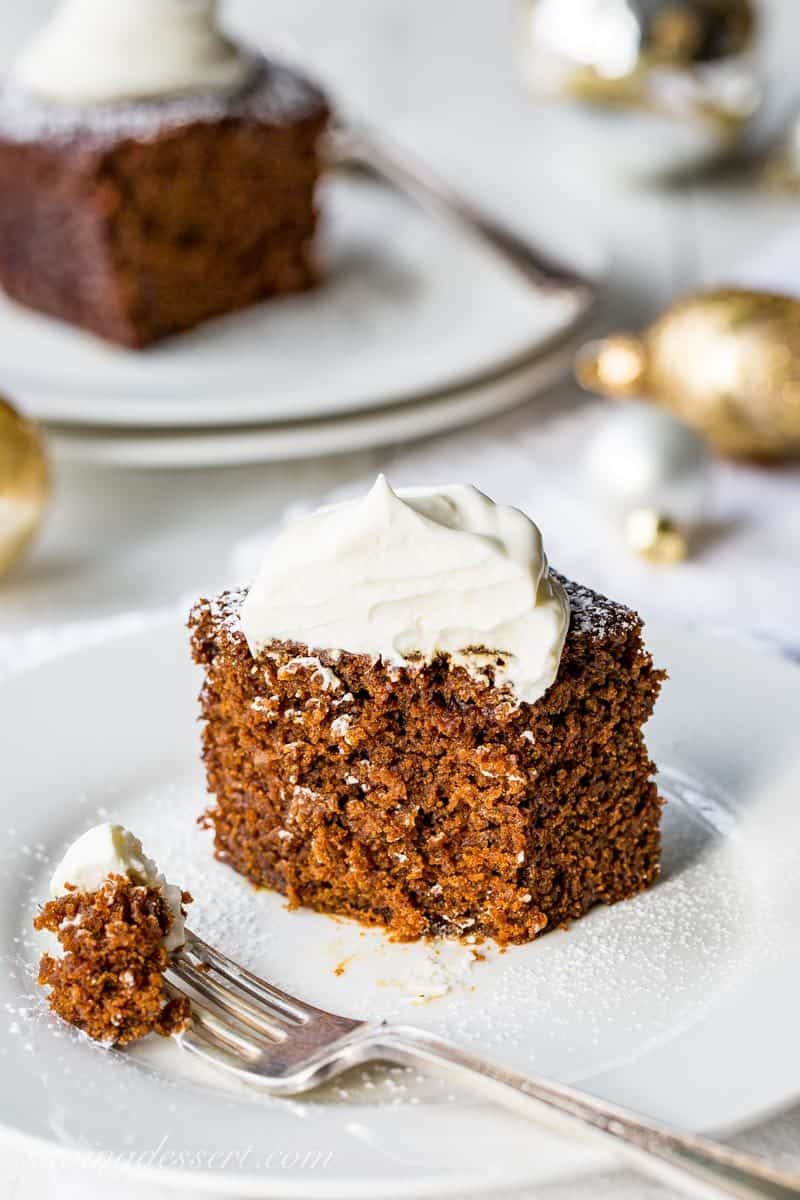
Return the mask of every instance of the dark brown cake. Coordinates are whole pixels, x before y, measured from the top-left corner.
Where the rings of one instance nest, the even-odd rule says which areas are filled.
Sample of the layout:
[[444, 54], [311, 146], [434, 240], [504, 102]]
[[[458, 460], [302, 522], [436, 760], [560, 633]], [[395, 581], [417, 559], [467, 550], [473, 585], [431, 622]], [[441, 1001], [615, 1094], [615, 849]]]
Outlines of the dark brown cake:
[[129, 347], [139, 347], [272, 296], [304, 289], [315, 280], [311, 249], [316, 223], [314, 195], [321, 168], [318, 144], [329, 114], [322, 93], [295, 73], [264, 61], [252, 85], [236, 99], [184, 98], [96, 108], [64, 109], [35, 99], [9, 84], [0, 89], [0, 285], [17, 301]]
[[[91, 893], [72, 891], [47, 903], [34, 921], [35, 928], [56, 934], [65, 952], [57, 958], [45, 953], [41, 960], [38, 983], [50, 987], [49, 1004], [56, 1014], [100, 1042], [122, 1046], [154, 1032], [167, 1037], [183, 1029], [190, 1018], [190, 1006], [187, 998], [167, 998], [163, 975], [170, 961], [163, 940], [174, 919], [159, 889], [134, 884], [124, 877], [114, 875], [98, 891]], [[190, 895], [183, 893], [183, 904], [191, 902]]]
[[441, 658], [430, 664], [400, 668], [344, 651], [315, 653], [298, 644], [275, 643], [254, 660], [238, 623], [242, 591], [197, 603], [190, 620], [195, 659], [207, 672], [201, 696], [208, 786], [216, 802], [206, 816], [215, 829], [216, 854], [254, 882], [286, 893], [291, 903], [385, 925], [398, 940], [434, 934], [491, 936], [501, 943], [522, 942], [585, 913], [593, 904], [627, 899], [651, 884], [658, 875], [660, 802], [642, 732], [664, 679], [643, 647], [637, 614], [575, 584], [563, 581], [571, 603], [571, 621], [557, 679], [537, 704], [518, 703], [507, 688], [495, 686], [490, 667], [481, 679]]

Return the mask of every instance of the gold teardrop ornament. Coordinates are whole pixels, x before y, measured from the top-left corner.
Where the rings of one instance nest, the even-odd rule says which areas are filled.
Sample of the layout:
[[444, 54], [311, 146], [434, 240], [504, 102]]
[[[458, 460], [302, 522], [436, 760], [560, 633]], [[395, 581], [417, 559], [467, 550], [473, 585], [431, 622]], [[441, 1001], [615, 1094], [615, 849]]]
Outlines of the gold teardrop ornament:
[[624, 531], [629, 547], [643, 558], [657, 565], [672, 565], [687, 559], [690, 549], [688, 532], [670, 518], [652, 509], [636, 509], [629, 514], [625, 522]]
[[725, 456], [763, 460], [774, 460], [800, 456], [800, 300], [776, 293], [726, 289], [693, 295], [674, 304], [642, 335], [616, 334], [583, 347], [576, 360], [576, 375], [583, 388], [615, 398], [645, 397], [659, 404], [704, 436], [715, 450]]
[[47, 506], [50, 492], [50, 481], [47, 460], [41, 435], [37, 427], [22, 417], [7, 401], [0, 399], [0, 576], [8, 571], [20, 557], [39, 529]]

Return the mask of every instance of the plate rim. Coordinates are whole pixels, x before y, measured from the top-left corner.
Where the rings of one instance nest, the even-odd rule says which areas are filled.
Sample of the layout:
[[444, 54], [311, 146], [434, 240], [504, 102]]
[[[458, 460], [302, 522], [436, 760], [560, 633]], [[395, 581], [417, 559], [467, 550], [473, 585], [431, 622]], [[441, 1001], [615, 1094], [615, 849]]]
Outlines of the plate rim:
[[[538, 297], [543, 303], [561, 299], [566, 311], [555, 315], [547, 332], [518, 337], [518, 347], [490, 357], [485, 365], [463, 371], [457, 368], [429, 385], [380, 389], [378, 400], [340, 398], [329, 408], [313, 403], [305, 409], [303, 419], [312, 420], [351, 416], [436, 398], [485, 384], [498, 375], [518, 370], [535, 357], [550, 353], [554, 343], [568, 336], [597, 311], [608, 273], [608, 249], [599, 230], [583, 228], [577, 242], [573, 231], [568, 248], [560, 235], [556, 240], [559, 259], [573, 269], [576, 283], [566, 285], [558, 280], [532, 282], [457, 221], [432, 212], [394, 186], [364, 180], [358, 186], [378, 194], [382, 193], [416, 213], [418, 219], [462, 240], [466, 251], [483, 256], [489, 267], [504, 273], [518, 286], [522, 298]], [[64, 410], [64, 402], [81, 393], [80, 381], [72, 381], [65, 392], [57, 383], [37, 384], [35, 376], [24, 367], [19, 372], [7, 373], [8, 385], [33, 418], [45, 424], [125, 430], [202, 430], [279, 424], [295, 420], [290, 414], [274, 419], [247, 412], [229, 418], [226, 414], [232, 403], [247, 407], [258, 394], [258, 384], [245, 382], [234, 393], [234, 401], [227, 397], [221, 416], [194, 415], [191, 399], [187, 397], [185, 406], [190, 416], [177, 415], [164, 419], [159, 415], [164, 405], [176, 403], [168, 388], [144, 397], [135, 384], [118, 392], [125, 404], [146, 410], [139, 414], [111, 415], [105, 405], [114, 401], [97, 392], [98, 412], [91, 417], [73, 416]], [[33, 319], [51, 320], [70, 335], [93, 339], [93, 335], [32, 310], [3, 294], [3, 303]], [[532, 246], [545, 245], [552, 236], [545, 222], [519, 232]], [[236, 320], [271, 303], [269, 299], [236, 313], [223, 314], [206, 323], [212, 325]], [[177, 338], [202, 335], [202, 325]], [[94, 339], [101, 348], [110, 348], [102, 339]], [[338, 176], [333, 170], [330, 181]]]
[[[316, 1181], [312, 1188], [302, 1181], [281, 1183], [253, 1174], [215, 1175], [210, 1172], [182, 1171], [178, 1168], [144, 1166], [114, 1161], [113, 1175], [121, 1175], [129, 1181], [174, 1189], [176, 1194], [183, 1192], [246, 1200], [374, 1200], [377, 1195], [383, 1200], [434, 1200], [438, 1197], [484, 1197], [498, 1189], [515, 1193], [531, 1186], [530, 1175], [521, 1168], [517, 1172], [509, 1171], [495, 1179], [476, 1179], [475, 1172], [456, 1172], [419, 1179], [414, 1183], [385, 1175], [365, 1176], [327, 1184]], [[100, 1180], [109, 1172], [98, 1167], [91, 1151], [60, 1145], [38, 1136], [11, 1130], [0, 1124], [0, 1147], [47, 1154], [49, 1159], [92, 1172]], [[565, 1174], [563, 1180], [588, 1174], [585, 1166], [581, 1171]]]
[[429, 437], [500, 414], [533, 399], [569, 375], [574, 355], [591, 325], [595, 309], [588, 307], [581, 321], [555, 335], [546, 352], [537, 352], [509, 371], [495, 373], [472, 388], [451, 390], [393, 406], [321, 418], [261, 425], [204, 429], [111, 429], [45, 423], [45, 428], [57, 457], [72, 462], [130, 469], [149, 468], [203, 469], [208, 467], [284, 461], [347, 453]]
[[[444, 398], [491, 383], [496, 378], [520, 370], [552, 353], [564, 341], [586, 325], [598, 309], [600, 286], [599, 281], [587, 279], [587, 294], [583, 298], [575, 291], [575, 304], [573, 313], [549, 333], [532, 341], [528, 346], [498, 359], [493, 365], [454, 376], [445, 384], [426, 388], [388, 389], [378, 402], [338, 405], [333, 409], [306, 410], [306, 415], [294, 422], [287, 418], [261, 422], [242, 415], [226, 419], [203, 417], [182, 423], [174, 418], [146, 421], [143, 416], [126, 418], [101, 412], [90, 421], [81, 416], [72, 417], [51, 399], [60, 394], [53, 388], [42, 389], [27, 383], [23, 375], [8, 375], [8, 387], [34, 419], [45, 425], [136, 432], [146, 430], [152, 434], [177, 430], [202, 432], [212, 430], [233, 430], [267, 426], [276, 426], [360, 416]], [[165, 396], [128, 396], [127, 402], [157, 409], [171, 400]], [[241, 389], [238, 393], [238, 404], [247, 404], [252, 393]]]

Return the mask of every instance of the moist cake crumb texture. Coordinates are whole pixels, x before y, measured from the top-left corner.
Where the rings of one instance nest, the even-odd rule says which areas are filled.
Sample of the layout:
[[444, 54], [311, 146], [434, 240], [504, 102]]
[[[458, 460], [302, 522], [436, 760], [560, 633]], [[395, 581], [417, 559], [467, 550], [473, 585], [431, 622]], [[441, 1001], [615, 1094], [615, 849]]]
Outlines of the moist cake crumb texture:
[[[112, 875], [100, 889], [91, 893], [71, 891], [46, 903], [33, 923], [37, 930], [48, 930], [57, 936], [64, 952], [58, 958], [46, 952], [40, 962], [38, 984], [50, 987], [49, 1005], [57, 1015], [101, 1043], [123, 1046], [154, 1032], [167, 1037], [185, 1028], [191, 1015], [187, 997], [171, 999], [166, 993], [163, 974], [169, 963], [169, 955], [162, 941], [173, 923], [173, 916], [159, 888], [141, 886], [120, 875]], [[188, 904], [192, 898], [184, 892], [183, 903]]]
[[214, 827], [216, 855], [255, 883], [284, 892], [292, 903], [386, 926], [395, 939], [468, 934], [521, 943], [585, 913], [592, 905], [628, 899], [655, 881], [660, 864], [660, 804], [642, 731], [664, 678], [643, 646], [637, 614], [577, 585], [561, 579], [571, 602], [571, 621], [557, 678], [540, 701], [519, 703], [508, 687], [496, 687], [491, 665], [479, 676], [442, 658], [402, 667], [344, 650], [318, 653], [299, 643], [275, 642], [253, 658], [238, 620], [245, 592], [234, 591], [196, 605], [190, 619], [194, 657], [206, 672], [201, 701], [208, 786], [215, 801], [204, 818]]

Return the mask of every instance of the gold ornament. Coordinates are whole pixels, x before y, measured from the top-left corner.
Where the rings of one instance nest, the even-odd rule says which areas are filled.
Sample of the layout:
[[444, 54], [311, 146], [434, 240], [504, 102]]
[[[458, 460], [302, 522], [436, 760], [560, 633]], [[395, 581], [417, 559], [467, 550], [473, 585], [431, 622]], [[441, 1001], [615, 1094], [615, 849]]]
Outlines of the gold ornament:
[[36, 533], [42, 521], [50, 490], [48, 465], [41, 436], [36, 426], [19, 415], [10, 403], [0, 399], [0, 574], [5, 573], [16, 562]]
[[[631, 125], [627, 142], [632, 170], [640, 160], [661, 170], [686, 167], [732, 148], [763, 100], [763, 90], [747, 57], [755, 41], [756, 21], [753, 0], [596, 0], [518, 0], [518, 41], [521, 65], [532, 92], [538, 97], [572, 99], [597, 108], [624, 108], [660, 119], [660, 147], [646, 147], [641, 136], [647, 131]], [[620, 121], [612, 119], [608, 137], [620, 138]], [[675, 122], [675, 133], [669, 134], [669, 121]], [[694, 139], [688, 132], [689, 126], [696, 126]]]
[[629, 514], [625, 522], [625, 535], [629, 546], [640, 556], [653, 563], [660, 565], [672, 565], [686, 559], [689, 553], [689, 542], [688, 533], [667, 516], [652, 509], [637, 509]]
[[763, 168], [762, 178], [768, 189], [775, 192], [796, 195], [800, 189], [800, 114], [795, 113], [786, 131], [777, 145], [771, 148]]
[[576, 362], [576, 376], [583, 387], [608, 396], [650, 398], [706, 437], [711, 446], [722, 455], [760, 460], [781, 459], [800, 455], [800, 301], [780, 294], [732, 289], [697, 294], [674, 304], [641, 337], [625, 334], [612, 336], [582, 348]]

